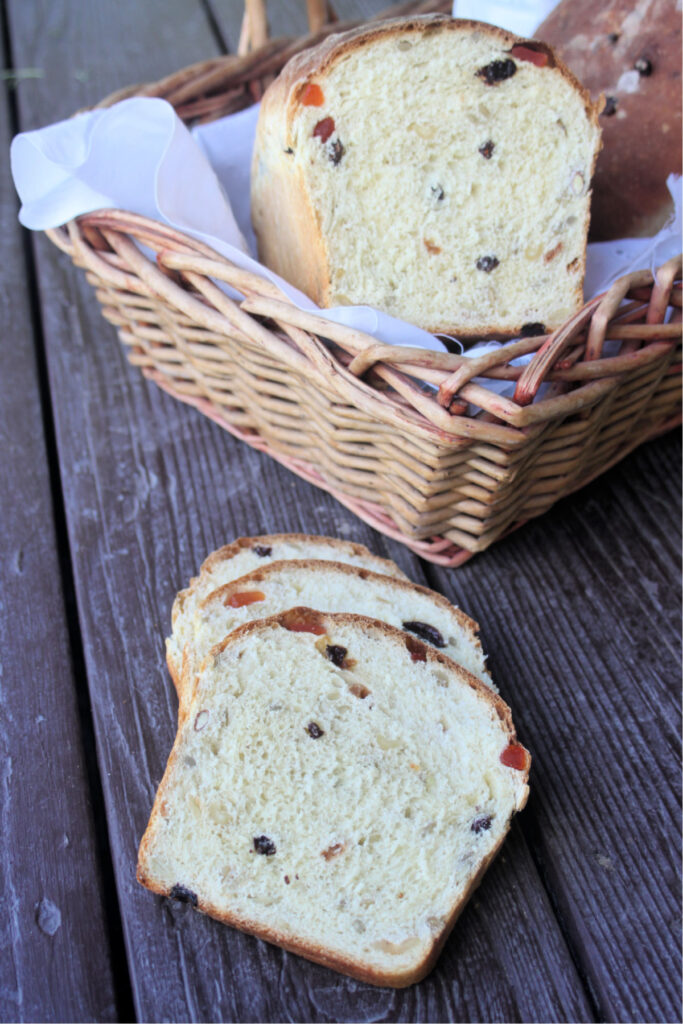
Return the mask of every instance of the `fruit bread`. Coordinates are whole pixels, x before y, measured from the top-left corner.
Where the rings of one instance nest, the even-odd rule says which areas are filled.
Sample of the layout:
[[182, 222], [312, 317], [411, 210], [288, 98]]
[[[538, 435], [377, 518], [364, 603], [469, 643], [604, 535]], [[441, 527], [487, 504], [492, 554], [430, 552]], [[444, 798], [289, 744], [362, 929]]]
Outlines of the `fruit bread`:
[[673, 211], [673, 202], [665, 181], [670, 173], [681, 174], [681, 3], [674, 0], [603, 0], [597, 6], [593, 0], [562, 0], [539, 28], [536, 36], [549, 42], [595, 96], [604, 93], [607, 101], [600, 117], [604, 142], [595, 171], [590, 234], [595, 240], [654, 235]]
[[[323, 612], [352, 612], [380, 620], [407, 631], [437, 648], [489, 685], [493, 685], [485, 664], [485, 657], [478, 636], [479, 625], [439, 594], [426, 588], [350, 565], [313, 560], [273, 562], [217, 589], [202, 601], [194, 615], [193, 638], [186, 648], [182, 678], [178, 689], [181, 711], [191, 697], [195, 677], [204, 658], [228, 633], [246, 622], [267, 617], [302, 603]], [[343, 666], [347, 656], [322, 638], [321, 647], [327, 657]]]
[[[432, 647], [385, 624], [355, 615], [325, 615], [303, 607], [244, 625], [228, 636], [205, 661], [187, 717], [181, 723], [139, 852], [138, 881], [156, 893], [187, 902], [207, 914], [313, 960], [375, 985], [406, 986], [422, 978], [432, 967], [460, 911], [502, 843], [514, 813], [524, 806], [528, 792], [529, 754], [517, 741], [509, 708], [491, 689]], [[317, 642], [322, 635], [347, 652], [347, 665], [324, 656]]]
[[174, 602], [172, 612], [172, 635], [166, 641], [167, 664], [176, 689], [180, 686], [183, 651], [191, 635], [194, 611], [203, 598], [218, 587], [235, 579], [273, 560], [311, 558], [349, 563], [402, 579], [407, 579], [394, 562], [374, 555], [363, 545], [323, 536], [300, 534], [273, 534], [238, 539], [210, 554], [202, 564], [199, 575], [191, 580], [189, 587], [179, 592]]
[[263, 96], [252, 166], [252, 217], [262, 261], [323, 306], [365, 303], [431, 331], [466, 336], [536, 334], [562, 323], [581, 305], [592, 171], [600, 144], [599, 107], [547, 44], [521, 39], [497, 27], [435, 15], [390, 20], [334, 36], [293, 58]]

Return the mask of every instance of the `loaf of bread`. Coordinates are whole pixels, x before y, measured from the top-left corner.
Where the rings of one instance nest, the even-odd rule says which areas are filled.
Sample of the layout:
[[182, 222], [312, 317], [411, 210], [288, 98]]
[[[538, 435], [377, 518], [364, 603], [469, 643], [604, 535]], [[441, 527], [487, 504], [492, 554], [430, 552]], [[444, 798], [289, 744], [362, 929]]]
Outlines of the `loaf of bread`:
[[[478, 636], [478, 624], [437, 593], [418, 585], [347, 564], [310, 560], [291, 560], [273, 562], [215, 590], [200, 603], [194, 616], [192, 641], [188, 643], [183, 662], [183, 674], [178, 688], [181, 714], [191, 696], [199, 667], [210, 650], [230, 632], [247, 622], [271, 616], [300, 604], [325, 612], [351, 612], [386, 622], [419, 638], [438, 649], [489, 685], [493, 685]], [[327, 657], [343, 666], [345, 654], [322, 640], [321, 646]]]
[[323, 306], [366, 303], [431, 331], [467, 337], [541, 332], [562, 323], [581, 305], [592, 171], [599, 146], [598, 106], [547, 45], [520, 39], [496, 27], [434, 15], [386, 21], [334, 36], [291, 60], [265, 94], [260, 111], [252, 169], [252, 217], [262, 261]]
[[[139, 853], [138, 880], [154, 892], [186, 902], [220, 920], [328, 966], [376, 985], [404, 986], [421, 979], [432, 966], [461, 909], [503, 841], [513, 814], [524, 806], [528, 792], [529, 754], [517, 741], [509, 709], [491, 689], [429, 645], [388, 625], [355, 615], [325, 615], [299, 607], [275, 617], [246, 624], [228, 636], [205, 661], [189, 710], [180, 727]], [[341, 663], [327, 657], [318, 644], [323, 635], [346, 655]]]
[[189, 587], [179, 592], [174, 602], [172, 612], [172, 634], [166, 641], [167, 664], [176, 689], [180, 692], [183, 652], [192, 635], [193, 616], [198, 604], [215, 589], [273, 560], [310, 558], [347, 563], [402, 579], [406, 578], [394, 562], [374, 555], [363, 545], [323, 536], [300, 534], [274, 534], [241, 538], [215, 551], [203, 562], [198, 576], [191, 580]]
[[681, 4], [675, 0], [605, 0], [597, 6], [592, 0], [562, 0], [539, 28], [536, 36], [550, 44], [595, 97], [604, 92], [607, 101], [600, 117], [603, 143], [594, 178], [590, 237], [596, 240], [653, 235], [664, 224], [674, 207], [665, 181], [671, 172], [681, 175]]

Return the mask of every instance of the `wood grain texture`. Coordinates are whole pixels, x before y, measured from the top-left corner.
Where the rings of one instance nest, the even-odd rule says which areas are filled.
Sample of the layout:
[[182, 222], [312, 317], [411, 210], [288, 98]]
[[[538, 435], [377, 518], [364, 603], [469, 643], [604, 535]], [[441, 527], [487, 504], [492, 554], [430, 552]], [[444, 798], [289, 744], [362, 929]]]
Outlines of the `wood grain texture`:
[[677, 431], [645, 446], [593, 484], [456, 572], [429, 571], [446, 596], [466, 598], [469, 611], [486, 625], [483, 634], [494, 676], [515, 711], [521, 738], [533, 753], [532, 801], [521, 823], [551, 893], [580, 969], [593, 993], [601, 1020], [679, 1020], [681, 1001], [680, 915], [680, 589], [681, 447]]
[[[208, 1020], [444, 1020], [591, 1020], [592, 1010], [518, 826], [461, 920], [434, 974], [421, 985], [402, 993], [374, 989], [338, 976], [147, 893], [134, 882], [136, 851], [174, 735], [176, 704], [165, 670], [163, 645], [173, 597], [211, 549], [236, 535], [287, 530], [327, 533], [368, 543], [422, 582], [421, 567], [405, 549], [382, 540], [330, 498], [239, 443], [193, 411], [169, 399], [130, 368], [112, 329], [101, 320], [94, 297], [80, 274], [43, 238], [35, 240], [61, 470], [80, 618], [117, 881], [139, 1019]], [[129, 81], [152, 78], [216, 51], [201, 5], [175, 0], [83, 5], [62, 0], [30, 12], [21, 2], [9, 4], [15, 50], [22, 65], [44, 67], [44, 79], [19, 85], [19, 106], [24, 128], [55, 119]], [[72, 68], [84, 68], [87, 83], [73, 76]], [[42, 17], [48, 33], [35, 30]]]
[[[4, 498], [0, 526], [0, 778], [0, 903], [0, 1021], [115, 1020], [117, 1016], [102, 888], [79, 717], [77, 697], [61, 583], [30, 306], [16, 200], [6, 159], [0, 166], [0, 217], [3, 272], [0, 309], [0, 492]], [[0, 148], [6, 153], [9, 145], [8, 96], [4, 91], [0, 101]]]

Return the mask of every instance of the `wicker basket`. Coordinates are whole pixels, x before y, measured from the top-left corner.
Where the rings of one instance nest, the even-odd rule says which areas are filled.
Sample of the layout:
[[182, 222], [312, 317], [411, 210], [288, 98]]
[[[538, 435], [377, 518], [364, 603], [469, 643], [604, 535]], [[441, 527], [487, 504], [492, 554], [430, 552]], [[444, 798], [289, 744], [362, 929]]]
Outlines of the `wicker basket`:
[[[106, 318], [117, 327], [132, 363], [169, 393], [199, 409], [226, 429], [330, 493], [375, 528], [407, 544], [423, 558], [454, 567], [597, 476], [638, 445], [680, 423], [681, 259], [670, 261], [654, 277], [647, 270], [624, 277], [602, 298], [594, 299], [551, 336], [529, 338], [477, 358], [383, 345], [367, 336], [297, 309], [269, 282], [239, 269], [207, 247], [161, 224], [123, 211], [95, 211], [48, 234], [88, 274]], [[300, 40], [268, 40], [262, 0], [248, 0], [240, 53], [194, 65], [155, 84], [127, 89], [105, 99], [100, 107], [135, 94], [169, 99], [186, 123], [211, 120], [252, 104], [291, 55], [328, 33], [326, 5], [309, 0], [309, 16], [316, 32]], [[475, 382], [475, 378], [516, 381], [514, 397], [504, 398]], [[214, 281], [228, 282], [246, 297], [240, 304], [229, 299]], [[401, 10], [447, 10], [450, 2], [402, 5]], [[622, 341], [618, 355], [607, 358], [602, 354], [605, 339]], [[517, 356], [536, 353], [524, 368], [511, 365]], [[155, 262], [143, 255], [133, 239], [157, 253]], [[418, 380], [437, 386], [427, 393]], [[482, 411], [468, 416], [470, 404]]]

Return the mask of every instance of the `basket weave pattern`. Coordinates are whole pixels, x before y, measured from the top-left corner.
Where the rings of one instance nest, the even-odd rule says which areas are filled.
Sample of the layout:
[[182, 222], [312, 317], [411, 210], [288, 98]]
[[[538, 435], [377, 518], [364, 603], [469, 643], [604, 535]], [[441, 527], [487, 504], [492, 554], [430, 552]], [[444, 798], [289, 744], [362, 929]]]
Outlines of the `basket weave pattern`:
[[[296, 309], [274, 285], [237, 267], [202, 244], [163, 225], [129, 213], [103, 210], [88, 215], [48, 234], [87, 273], [107, 319], [116, 326], [132, 363], [172, 395], [195, 406], [238, 437], [330, 492], [370, 524], [409, 545], [424, 558], [454, 566], [589, 481], [644, 441], [680, 423], [681, 305], [681, 259], [671, 260], [654, 275], [645, 270], [619, 280], [604, 297], [593, 300], [551, 336], [528, 338], [476, 358], [377, 344], [373, 338]], [[106, 106], [129, 95], [157, 95], [168, 99], [187, 122], [217, 118], [253, 102], [292, 54], [330, 30], [326, 27], [306, 39], [269, 41], [249, 53], [203, 62], [155, 84], [123, 90], [101, 103]], [[484, 378], [516, 381], [514, 396], [505, 399], [476, 382]], [[241, 303], [228, 298], [215, 282], [229, 283], [245, 297]], [[616, 357], [602, 355], [606, 339], [622, 342]], [[444, 10], [451, 4], [436, 1], [409, 9]], [[536, 353], [525, 367], [511, 365], [517, 356]], [[155, 252], [155, 262], [142, 253], [135, 241]]]

